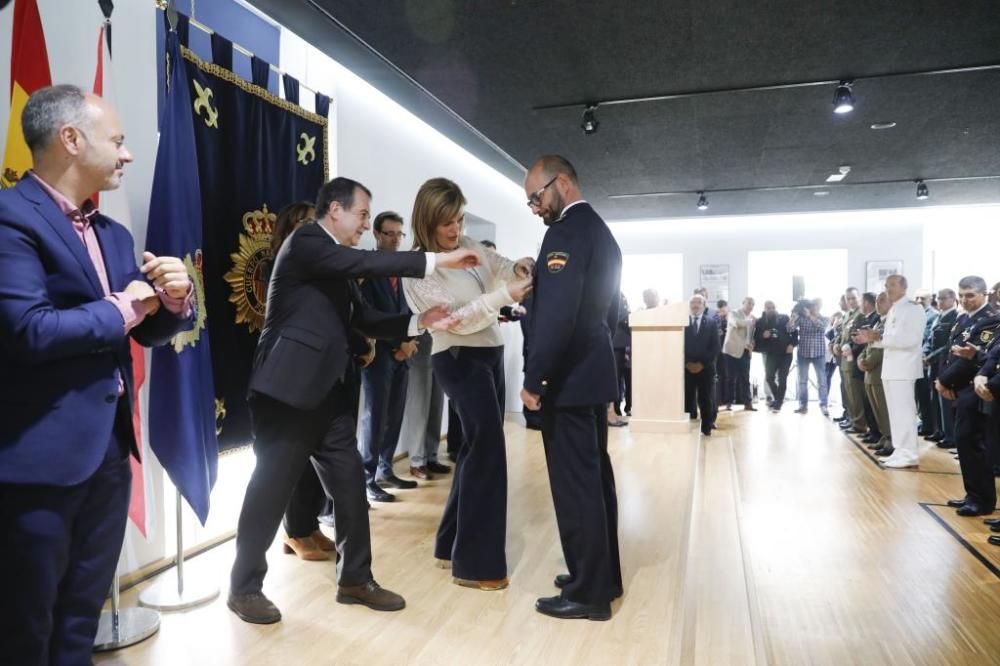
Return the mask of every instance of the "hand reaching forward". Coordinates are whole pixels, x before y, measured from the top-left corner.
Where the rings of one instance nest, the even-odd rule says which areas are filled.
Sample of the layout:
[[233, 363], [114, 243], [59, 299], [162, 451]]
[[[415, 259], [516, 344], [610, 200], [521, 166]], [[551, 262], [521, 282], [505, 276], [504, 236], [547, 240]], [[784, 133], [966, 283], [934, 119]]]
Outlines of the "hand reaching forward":
[[480, 264], [478, 253], [470, 249], [458, 249], [449, 252], [436, 254], [436, 267], [461, 269], [464, 268], [472, 268]]

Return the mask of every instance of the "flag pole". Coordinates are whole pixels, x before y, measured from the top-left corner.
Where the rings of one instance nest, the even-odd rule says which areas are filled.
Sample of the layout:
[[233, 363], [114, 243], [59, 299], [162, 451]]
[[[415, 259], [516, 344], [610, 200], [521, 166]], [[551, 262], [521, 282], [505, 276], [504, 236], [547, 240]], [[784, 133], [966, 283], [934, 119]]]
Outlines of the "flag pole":
[[139, 597], [139, 605], [163, 611], [173, 611], [184, 610], [199, 606], [214, 600], [220, 593], [219, 587], [210, 579], [201, 577], [188, 578], [185, 574], [185, 561], [183, 544], [182, 499], [180, 491], [176, 489], [176, 565], [173, 576], [168, 575], [142, 592]]
[[156, 611], [144, 608], [120, 608], [120, 585], [117, 570], [111, 588], [111, 610], [102, 612], [99, 620], [98, 631], [95, 638], [93, 652], [112, 651], [130, 646], [142, 641], [156, 633], [160, 625], [160, 616]]

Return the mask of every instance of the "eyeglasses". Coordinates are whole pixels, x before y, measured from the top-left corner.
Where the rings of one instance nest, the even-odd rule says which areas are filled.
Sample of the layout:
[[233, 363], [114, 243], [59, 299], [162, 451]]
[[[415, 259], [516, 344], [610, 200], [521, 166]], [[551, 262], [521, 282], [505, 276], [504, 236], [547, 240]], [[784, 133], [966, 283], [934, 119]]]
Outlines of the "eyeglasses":
[[406, 237], [406, 234], [403, 232], [381, 231], [377, 231], [382, 235], [393, 239], [397, 238], [402, 239]]
[[558, 173], [538, 190], [528, 196], [527, 206], [530, 208], [534, 207], [536, 208], [541, 206], [541, 197], [549, 186], [551, 186], [558, 177]]

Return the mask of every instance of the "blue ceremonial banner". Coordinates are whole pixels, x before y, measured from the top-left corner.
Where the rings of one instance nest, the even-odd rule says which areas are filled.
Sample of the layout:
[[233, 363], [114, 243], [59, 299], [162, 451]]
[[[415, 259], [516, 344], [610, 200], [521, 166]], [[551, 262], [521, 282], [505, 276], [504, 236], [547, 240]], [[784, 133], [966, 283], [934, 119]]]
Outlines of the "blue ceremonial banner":
[[197, 153], [191, 108], [191, 84], [181, 53], [177, 32], [167, 34], [167, 92], [162, 116], [148, 220], [146, 247], [152, 254], [181, 257], [195, 286], [196, 321], [192, 330], [178, 334], [168, 346], [153, 349], [149, 401], [149, 445], [173, 482], [204, 525], [208, 515], [211, 490], [216, 479], [218, 450], [215, 401], [205, 299], [202, 242], [202, 208]]

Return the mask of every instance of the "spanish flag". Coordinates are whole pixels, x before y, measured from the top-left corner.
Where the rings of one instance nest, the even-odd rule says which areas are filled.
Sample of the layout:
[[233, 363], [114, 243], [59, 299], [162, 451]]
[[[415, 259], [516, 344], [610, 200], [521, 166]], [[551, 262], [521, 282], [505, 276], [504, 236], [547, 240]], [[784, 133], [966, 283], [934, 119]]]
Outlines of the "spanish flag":
[[31, 155], [24, 140], [21, 125], [21, 114], [30, 94], [40, 88], [51, 85], [51, 79], [43, 31], [36, 0], [15, 0], [14, 9], [11, 62], [10, 113], [6, 145], [0, 175], [0, 187], [6, 188], [13, 187], [32, 165]]

